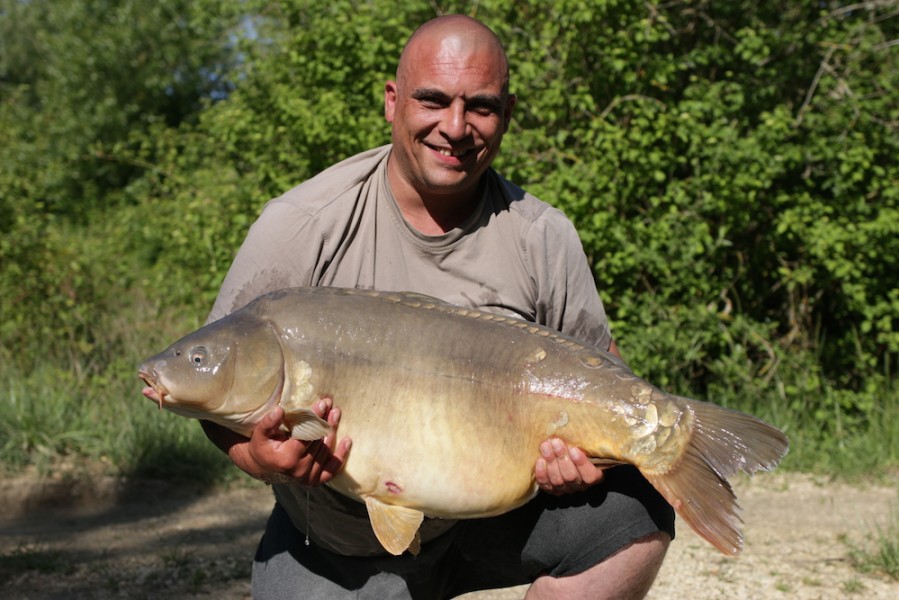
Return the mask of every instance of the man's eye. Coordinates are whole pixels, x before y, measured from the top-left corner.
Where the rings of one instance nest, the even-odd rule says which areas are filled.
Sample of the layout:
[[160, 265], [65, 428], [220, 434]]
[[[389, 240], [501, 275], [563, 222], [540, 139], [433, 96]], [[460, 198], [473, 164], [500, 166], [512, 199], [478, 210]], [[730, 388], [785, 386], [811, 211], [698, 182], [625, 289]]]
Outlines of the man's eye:
[[471, 111], [481, 116], [492, 116], [498, 112], [492, 107], [486, 106], [478, 106], [471, 109]]
[[500, 106], [493, 103], [484, 101], [485, 102], [475, 102], [468, 105], [466, 109], [481, 116], [490, 116], [500, 113]]

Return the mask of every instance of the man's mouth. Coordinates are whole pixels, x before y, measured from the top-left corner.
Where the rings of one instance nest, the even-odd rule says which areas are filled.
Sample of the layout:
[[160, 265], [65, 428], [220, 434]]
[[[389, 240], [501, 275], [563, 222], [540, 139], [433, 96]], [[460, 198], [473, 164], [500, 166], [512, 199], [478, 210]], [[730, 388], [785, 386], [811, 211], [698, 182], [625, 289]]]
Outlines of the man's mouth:
[[442, 156], [449, 158], [455, 158], [461, 160], [466, 159], [471, 153], [476, 153], [476, 149], [472, 148], [464, 149], [456, 149], [432, 146], [428, 146], [433, 150]]

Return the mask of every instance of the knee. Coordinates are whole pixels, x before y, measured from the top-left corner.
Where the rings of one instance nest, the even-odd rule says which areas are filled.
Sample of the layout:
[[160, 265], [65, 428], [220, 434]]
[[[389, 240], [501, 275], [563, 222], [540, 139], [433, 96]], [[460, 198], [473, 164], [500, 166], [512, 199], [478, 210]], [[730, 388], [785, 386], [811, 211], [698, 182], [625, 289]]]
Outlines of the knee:
[[542, 576], [535, 580], [527, 595], [528, 600], [538, 600], [542, 598], [602, 598], [622, 600], [643, 599], [654, 582], [662, 564], [671, 540], [670, 536], [664, 532], [655, 532], [639, 538], [597, 564], [579, 573], [560, 577]]
[[[671, 540], [670, 535], [663, 531], [659, 531], [647, 535], [636, 540], [631, 544], [620, 551], [630, 553], [630, 560], [638, 563], [642, 565], [647, 569], [654, 569], [654, 573], [658, 571], [667, 553]], [[617, 555], [611, 555], [610, 559]]]

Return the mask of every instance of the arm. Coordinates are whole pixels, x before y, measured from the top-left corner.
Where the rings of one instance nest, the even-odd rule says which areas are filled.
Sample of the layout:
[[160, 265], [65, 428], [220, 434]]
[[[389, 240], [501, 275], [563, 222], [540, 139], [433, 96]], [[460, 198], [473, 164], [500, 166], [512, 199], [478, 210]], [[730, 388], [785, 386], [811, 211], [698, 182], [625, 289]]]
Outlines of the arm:
[[340, 470], [344, 464], [351, 445], [350, 438], [344, 438], [335, 448], [336, 432], [340, 417], [340, 410], [332, 405], [329, 399], [318, 401], [313, 407], [313, 411], [331, 424], [331, 431], [324, 439], [307, 442], [291, 438], [279, 428], [284, 410], [276, 408], [259, 422], [249, 439], [212, 422], [201, 421], [205, 434], [218, 447], [241, 469], [253, 477], [269, 483], [282, 483], [294, 481], [311, 487], [329, 482]]
[[[250, 229], [223, 282], [207, 323], [223, 317], [263, 294], [279, 288], [311, 284], [321, 248], [321, 236], [315, 231], [314, 222], [303, 209], [283, 197], [268, 203], [257, 220]], [[278, 407], [257, 423], [249, 438], [211, 422], [201, 421], [206, 436], [244, 472], [267, 483], [293, 481], [312, 486], [327, 483], [342, 467], [350, 445], [348, 438], [336, 445], [336, 429], [340, 415], [339, 409], [332, 407], [330, 399], [322, 399], [312, 407], [315, 413], [329, 422], [332, 431], [325, 439], [308, 442], [293, 439], [279, 429], [284, 412]], [[302, 237], [305, 245], [303, 251], [285, 252], [285, 246], [295, 237]]]
[[[537, 286], [537, 321], [598, 348], [604, 349], [620, 358], [620, 354], [611, 334], [605, 309], [598, 294], [592, 271], [574, 226], [561, 212], [548, 208], [528, 232], [528, 256]], [[592, 463], [580, 448], [569, 448], [560, 438], [550, 438], [540, 444], [540, 454], [535, 463], [535, 479], [541, 489], [555, 495], [580, 491], [601, 481], [603, 470]]]

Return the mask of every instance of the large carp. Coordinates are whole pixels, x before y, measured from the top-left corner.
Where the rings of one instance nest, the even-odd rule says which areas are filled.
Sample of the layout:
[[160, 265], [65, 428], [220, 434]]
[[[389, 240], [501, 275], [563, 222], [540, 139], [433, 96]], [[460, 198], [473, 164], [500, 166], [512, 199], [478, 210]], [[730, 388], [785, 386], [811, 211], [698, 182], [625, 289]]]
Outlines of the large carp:
[[[581, 448], [598, 463], [633, 463], [698, 534], [728, 556], [738, 554], [742, 545], [738, 507], [728, 477], [741, 470], [749, 473], [773, 468], [787, 451], [788, 441], [781, 431], [750, 415], [663, 392], [637, 376], [612, 355], [533, 323], [450, 305], [423, 295], [326, 288], [293, 288], [270, 293], [226, 317], [197, 330], [143, 363], [138, 374], [148, 385], [143, 394], [177, 414], [213, 421], [245, 435], [277, 404], [285, 409], [284, 427], [299, 439], [318, 439], [329, 429], [309, 408], [321, 397], [331, 397], [342, 412], [340, 434], [354, 440], [343, 470], [327, 485], [366, 504], [373, 530], [386, 550], [396, 555], [414, 547], [423, 516], [459, 519], [493, 516], [521, 506], [537, 493], [533, 469], [540, 443], [552, 435]], [[472, 468], [471, 449], [484, 458]]]

